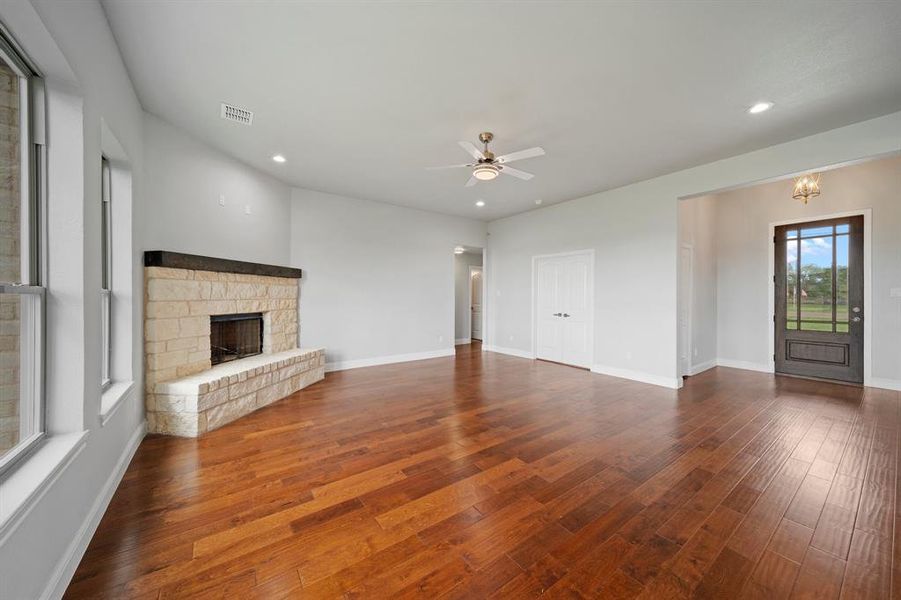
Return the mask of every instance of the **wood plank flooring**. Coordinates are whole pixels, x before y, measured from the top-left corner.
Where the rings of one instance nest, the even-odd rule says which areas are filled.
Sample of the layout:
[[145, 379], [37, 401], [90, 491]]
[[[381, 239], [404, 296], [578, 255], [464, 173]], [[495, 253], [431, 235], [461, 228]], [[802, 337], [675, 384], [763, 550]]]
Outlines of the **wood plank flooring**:
[[885, 598], [901, 596], [897, 517], [901, 508], [898, 473], [901, 394], [718, 368], [690, 378], [679, 392], [550, 364], [479, 351], [476, 345], [459, 347], [457, 357], [332, 373], [320, 383], [197, 440], [150, 436], [140, 446], [67, 591], [67, 598], [531, 598]]

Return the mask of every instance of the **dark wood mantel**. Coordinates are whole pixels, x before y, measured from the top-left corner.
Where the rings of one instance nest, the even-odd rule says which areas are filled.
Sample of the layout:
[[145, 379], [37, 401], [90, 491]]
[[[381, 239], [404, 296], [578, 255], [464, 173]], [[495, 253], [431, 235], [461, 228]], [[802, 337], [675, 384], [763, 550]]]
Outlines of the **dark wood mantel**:
[[263, 276], [299, 279], [302, 277], [302, 269], [296, 268], [263, 264], [174, 252], [170, 251], [154, 250], [144, 252], [144, 267], [160, 267], [234, 273]]

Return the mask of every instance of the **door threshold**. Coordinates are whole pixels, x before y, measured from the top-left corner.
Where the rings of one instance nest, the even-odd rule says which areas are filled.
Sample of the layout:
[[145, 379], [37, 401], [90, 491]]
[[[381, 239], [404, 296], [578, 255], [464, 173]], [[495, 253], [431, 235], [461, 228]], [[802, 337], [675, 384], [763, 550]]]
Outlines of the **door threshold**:
[[536, 358], [536, 360], [552, 364], [573, 368], [581, 370], [590, 371], [590, 367], [583, 367], [576, 365], [569, 364], [542, 358]]
[[854, 382], [809, 376], [805, 376], [787, 373], [775, 372], [774, 374], [778, 376], [819, 382], [828, 383], [860, 388], [864, 387], [863, 383]]

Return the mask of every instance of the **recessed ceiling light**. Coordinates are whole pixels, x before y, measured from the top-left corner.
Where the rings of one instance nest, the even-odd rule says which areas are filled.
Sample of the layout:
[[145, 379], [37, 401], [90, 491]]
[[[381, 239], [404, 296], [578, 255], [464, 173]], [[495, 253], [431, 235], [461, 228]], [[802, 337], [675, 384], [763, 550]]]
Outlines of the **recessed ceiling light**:
[[485, 206], [485, 202], [483, 200], [479, 200], [474, 204], [478, 207], [483, 207]]
[[749, 108], [748, 111], [751, 114], [758, 114], [766, 111], [772, 108], [775, 105], [771, 102], [765, 101], [760, 102], [756, 103]]
[[284, 163], [286, 162], [286, 158], [282, 155], [281, 154], [277, 154], [273, 156], [272, 155], [272, 160], [278, 163]]

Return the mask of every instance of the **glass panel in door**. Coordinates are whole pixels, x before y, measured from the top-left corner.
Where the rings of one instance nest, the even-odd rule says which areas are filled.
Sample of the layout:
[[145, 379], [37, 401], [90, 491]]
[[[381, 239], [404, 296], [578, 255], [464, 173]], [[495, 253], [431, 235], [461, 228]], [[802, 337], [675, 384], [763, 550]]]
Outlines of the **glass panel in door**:
[[812, 331], [833, 331], [833, 295], [834, 237], [830, 235], [800, 239], [800, 316], [801, 330]]

